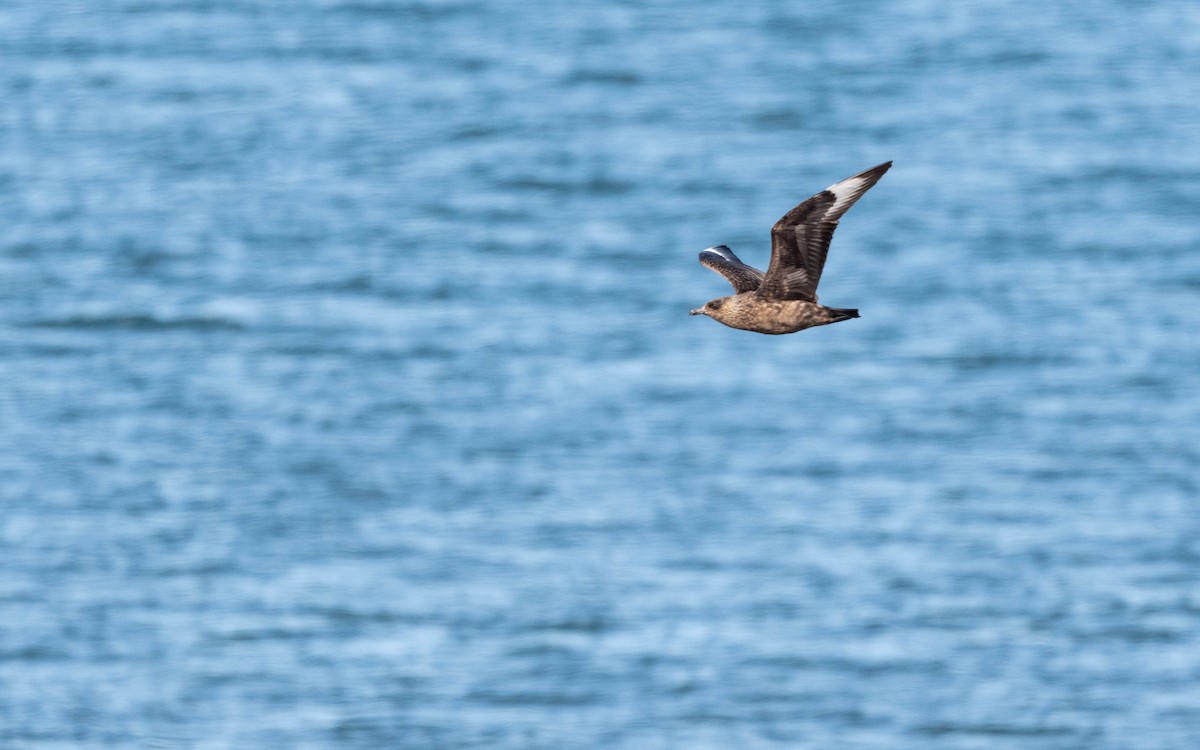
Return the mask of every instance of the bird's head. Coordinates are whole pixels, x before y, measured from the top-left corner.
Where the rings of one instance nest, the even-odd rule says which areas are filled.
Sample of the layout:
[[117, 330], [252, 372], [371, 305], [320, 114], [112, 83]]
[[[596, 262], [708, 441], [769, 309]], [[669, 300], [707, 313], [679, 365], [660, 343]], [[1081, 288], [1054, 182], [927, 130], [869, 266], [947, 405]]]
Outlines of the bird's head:
[[722, 297], [711, 300], [703, 306], [690, 311], [689, 315], [707, 315], [711, 317], [716, 317], [721, 309], [729, 298], [727, 297]]

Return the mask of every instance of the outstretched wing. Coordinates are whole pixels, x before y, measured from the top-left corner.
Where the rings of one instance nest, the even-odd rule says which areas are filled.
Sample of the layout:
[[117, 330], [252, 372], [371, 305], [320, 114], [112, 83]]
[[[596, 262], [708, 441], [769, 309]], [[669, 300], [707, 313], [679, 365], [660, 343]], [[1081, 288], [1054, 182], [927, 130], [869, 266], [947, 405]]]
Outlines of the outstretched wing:
[[699, 254], [699, 260], [702, 265], [715, 271], [725, 277], [732, 285], [735, 293], [751, 292], [758, 289], [765, 275], [762, 271], [745, 264], [726, 245], [720, 245], [703, 250]]
[[893, 164], [889, 161], [841, 181], [820, 192], [798, 205], [779, 220], [772, 229], [772, 253], [769, 268], [757, 292], [762, 298], [817, 301], [816, 289], [819, 282], [832, 236], [840, 218], [865, 192], [873, 186]]

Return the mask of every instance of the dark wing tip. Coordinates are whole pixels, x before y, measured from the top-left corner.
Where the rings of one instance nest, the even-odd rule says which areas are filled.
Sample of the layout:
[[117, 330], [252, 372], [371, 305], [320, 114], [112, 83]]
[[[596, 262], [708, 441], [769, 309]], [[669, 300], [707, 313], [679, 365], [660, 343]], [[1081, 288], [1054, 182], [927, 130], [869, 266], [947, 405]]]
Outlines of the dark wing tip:
[[733, 286], [735, 293], [753, 291], [757, 289], [764, 275], [761, 271], [745, 264], [727, 246], [719, 245], [702, 250], [698, 255], [700, 264], [720, 274]]
[[888, 161], [849, 177], [827, 188], [812, 199], [818, 205], [825, 196], [832, 196], [836, 199], [828, 203], [825, 212], [810, 211], [806, 219], [820, 221], [835, 222], [867, 191], [872, 188], [891, 167], [893, 162]]
[[866, 170], [854, 176], [856, 177], [870, 178], [873, 180], [877, 180], [892, 167], [893, 161], [890, 160], [883, 163]]
[[873, 186], [892, 166], [892, 161], [889, 160], [869, 169], [865, 169], [850, 178], [841, 181], [862, 179], [870, 181]]
[[720, 257], [728, 259], [732, 252], [728, 246], [724, 245], [716, 245], [700, 251], [699, 255], [700, 259], [704, 257], [707, 252]]

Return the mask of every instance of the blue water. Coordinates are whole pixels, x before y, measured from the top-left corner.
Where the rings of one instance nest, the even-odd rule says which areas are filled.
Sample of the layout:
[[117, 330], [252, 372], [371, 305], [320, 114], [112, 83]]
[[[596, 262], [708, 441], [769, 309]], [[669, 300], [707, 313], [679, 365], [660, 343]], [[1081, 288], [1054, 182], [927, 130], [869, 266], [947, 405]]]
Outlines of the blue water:
[[[0, 5], [0, 746], [16, 748], [445, 748], [622, 750], [1184, 748], [1200, 745], [1200, 4], [1172, 2], [897, 2], [672, 4], [344, 0], [83, 0]], [[896, 166], [842, 221], [820, 291], [823, 303], [862, 309], [862, 319], [781, 337], [749, 335], [685, 313], [728, 288], [695, 260], [701, 247], [727, 242], [749, 263], [766, 264], [769, 225], [801, 199], [835, 181], [890, 158]]]

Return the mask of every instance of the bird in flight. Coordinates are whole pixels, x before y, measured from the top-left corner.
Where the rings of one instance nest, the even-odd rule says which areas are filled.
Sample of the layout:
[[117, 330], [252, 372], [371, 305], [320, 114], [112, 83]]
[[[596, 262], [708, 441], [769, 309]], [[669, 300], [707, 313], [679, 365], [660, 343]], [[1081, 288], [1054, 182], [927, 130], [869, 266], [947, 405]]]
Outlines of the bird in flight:
[[832, 236], [842, 215], [887, 172], [893, 162], [888, 161], [837, 183], [805, 200], [786, 214], [773, 226], [770, 264], [766, 273], [745, 264], [725, 244], [707, 248], [699, 253], [700, 263], [725, 277], [732, 285], [735, 294], [710, 300], [704, 306], [690, 311], [690, 315], [706, 315], [730, 327], [767, 334], [785, 334], [858, 317], [858, 309], [830, 308], [819, 304], [816, 292]]

